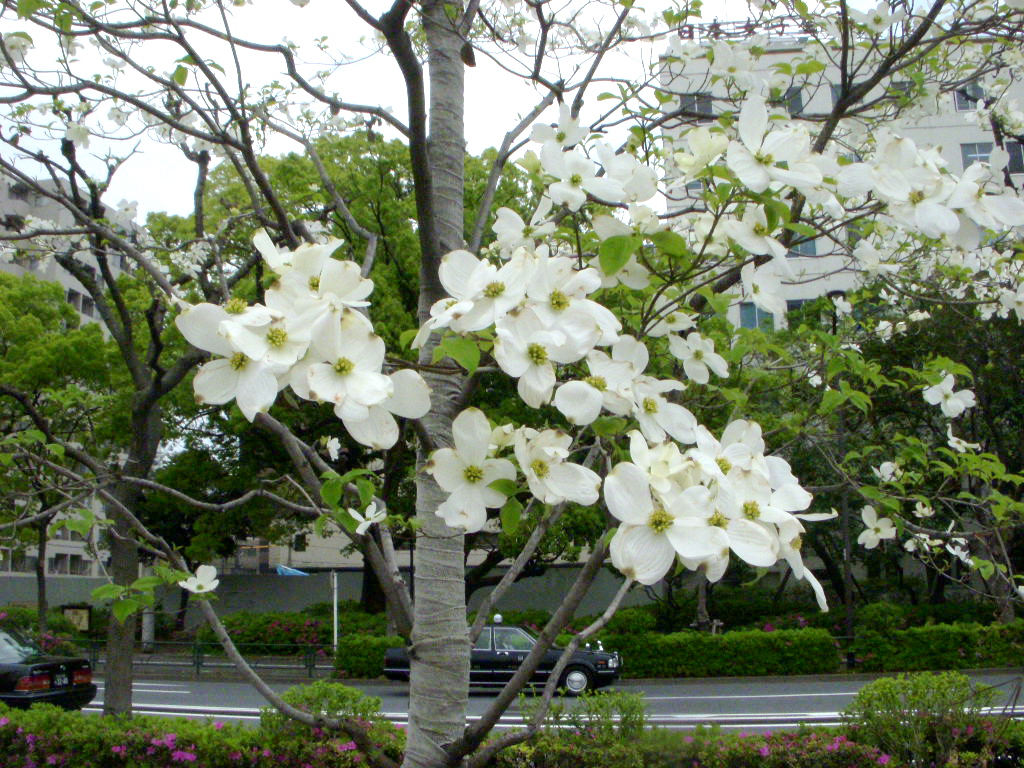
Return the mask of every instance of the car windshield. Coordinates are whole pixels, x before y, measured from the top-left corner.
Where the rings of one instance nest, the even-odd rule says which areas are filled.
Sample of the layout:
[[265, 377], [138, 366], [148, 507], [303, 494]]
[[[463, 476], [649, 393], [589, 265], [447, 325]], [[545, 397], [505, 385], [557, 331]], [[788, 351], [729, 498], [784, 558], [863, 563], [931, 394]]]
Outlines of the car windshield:
[[25, 661], [42, 653], [41, 649], [26, 636], [14, 630], [0, 630], [0, 663], [17, 663]]
[[524, 631], [518, 628], [504, 627], [494, 627], [494, 642], [495, 650], [502, 651], [527, 651], [531, 649], [535, 643], [535, 639]]

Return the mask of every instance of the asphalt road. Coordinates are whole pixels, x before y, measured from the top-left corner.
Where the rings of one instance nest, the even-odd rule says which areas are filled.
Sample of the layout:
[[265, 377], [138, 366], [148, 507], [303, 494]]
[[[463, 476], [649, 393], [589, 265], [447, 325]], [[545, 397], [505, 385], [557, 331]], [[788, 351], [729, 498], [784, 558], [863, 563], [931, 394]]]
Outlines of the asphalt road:
[[[642, 693], [651, 723], [665, 728], [688, 729], [700, 724], [716, 723], [724, 729], [751, 732], [793, 727], [802, 722], [810, 724], [837, 724], [841, 713], [859, 689], [873, 678], [867, 675], [782, 678], [677, 680], [624, 680], [608, 689]], [[167, 716], [204, 717], [222, 721], [255, 722], [264, 703], [260, 696], [246, 683], [179, 678], [163, 680], [139, 680], [134, 683], [134, 709], [136, 713]], [[401, 724], [407, 720], [408, 697], [406, 684], [370, 681], [350, 683], [368, 694], [382, 698], [382, 709], [391, 720]], [[1013, 702], [1015, 687], [1020, 679], [1011, 672], [972, 674], [974, 681], [1000, 687], [1005, 693], [1003, 705]], [[495, 694], [488, 692], [473, 692], [469, 704], [469, 718], [478, 716], [484, 712]], [[522, 721], [517, 706], [513, 705], [498, 727], [509, 728], [521, 727]], [[102, 709], [103, 681], [98, 679], [99, 695], [85, 711], [98, 711]], [[1024, 699], [1023, 695], [1011, 714], [1024, 717]], [[284, 692], [292, 683], [271, 684], [276, 691]]]

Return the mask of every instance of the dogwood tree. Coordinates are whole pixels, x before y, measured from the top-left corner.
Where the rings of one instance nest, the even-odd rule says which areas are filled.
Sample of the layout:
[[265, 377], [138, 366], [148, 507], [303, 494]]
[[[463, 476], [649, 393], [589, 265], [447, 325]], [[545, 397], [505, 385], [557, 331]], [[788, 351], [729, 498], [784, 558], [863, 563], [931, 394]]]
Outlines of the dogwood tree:
[[[80, 4], [71, 0], [5, 0], [0, 100], [6, 107], [0, 168], [8, 181], [60, 211], [53, 221], [34, 216], [8, 223], [9, 256], [20, 264], [53, 258], [89, 292], [133, 379], [132, 444], [122, 467], [113, 467], [83, 447], [58, 444], [66, 463], [43, 451], [14, 452], [76, 481], [91, 481], [116, 522], [113, 598], [122, 618], [144, 603], [154, 583], [132, 572], [137, 541], [165, 557], [164, 578], [206, 595], [216, 576], [207, 570], [188, 575], [178, 554], [132, 512], [138, 493], [163, 488], [149, 478], [160, 442], [166, 398], [189, 378], [197, 400], [210, 407], [236, 405], [246, 420], [283, 443], [306, 497], [300, 502], [254, 486], [294, 514], [349, 532], [378, 575], [412, 662], [407, 766], [484, 765], [498, 749], [534, 733], [572, 650], [605, 623], [634, 583], [653, 585], [678, 566], [720, 580], [733, 558], [763, 569], [783, 562], [825, 602], [824, 593], [800, 552], [806, 524], [827, 517], [755, 420], [745, 394], [760, 372], [785, 368], [821, 379], [820, 411], [871, 403], [845, 379], [861, 360], [839, 337], [806, 339], [798, 354], [737, 331], [726, 318], [728, 304], [743, 296], [763, 310], [785, 315], [778, 280], [767, 269], [803, 238], [827, 236], [854, 270], [887, 277], [886, 299], [949, 292], [985, 315], [1020, 315], [1021, 259], [1013, 229], [1024, 225], [1024, 206], [998, 153], [957, 176], [932, 149], [901, 136], [898, 123], [932, 113], [949, 94], [978, 82], [978, 112], [999, 145], [1022, 131], [1020, 111], [1007, 92], [1020, 73], [1021, 10], [1013, 4], [940, 0], [921, 8], [896, 3], [864, 15], [843, 2], [758, 4], [738, 40], [724, 39], [717, 24], [701, 27], [704, 44], [684, 44], [700, 23], [698, 4], [644, 9], [629, 3], [407, 3], [376, 9], [348, 0], [346, 24], [364, 24], [368, 44], [404, 82], [404, 110], [345, 99], [346, 66], [356, 55], [320, 37], [309, 49], [239, 30], [263, 9], [217, 2]], [[355, 219], [348, 202], [357, 191], [335, 184], [315, 144], [320, 135], [365, 127], [367, 121], [409, 144], [419, 246], [418, 327], [404, 337], [415, 352], [387, 348], [374, 324], [375, 223]], [[607, 509], [606, 524], [534, 649], [480, 719], [466, 725], [469, 651], [488, 615], [570, 504]], [[321, 450], [278, 418], [283, 409], [326, 411], [346, 438], [378, 452], [412, 440], [418, 448], [415, 601], [398, 573], [386, 499], [367, 470], [333, 472], [329, 443]], [[156, 242], [133, 222], [132, 203], [107, 201], [106, 189], [141, 139], [165, 144], [194, 166], [196, 211], [177, 243]], [[533, 100], [501, 139], [480, 204], [468, 217], [464, 206], [465, 74], [478, 60]], [[605, 613], [570, 643], [528, 728], [485, 741], [608, 560], [625, 578]], [[462, 537], [470, 531], [530, 526], [524, 545], [467, 627]], [[306, 154], [328, 205], [316, 222], [292, 219], [257, 158], [271, 142]], [[211, 166], [231, 164], [250, 200], [210, 229], [203, 196]], [[715, 120], [672, 89], [679, 66], [700, 67], [721, 92]], [[517, 157], [536, 193], [517, 210], [492, 210], [493, 193], [505, 165]], [[793, 116], [776, 106], [789, 87], [821, 87], [838, 86], [831, 111]], [[804, 38], [802, 51], [783, 67], [758, 68], [771, 30], [796, 23]], [[311, 725], [322, 719], [287, 706], [239, 657], [208, 601], [199, 605], [239, 667], [274, 705]], [[122, 651], [107, 682], [107, 701], [123, 707], [131, 623], [111, 632]], [[489, 387], [515, 388], [517, 417], [491, 418], [480, 406]], [[927, 385], [947, 416], [970, 405], [945, 372]], [[387, 764], [358, 722], [328, 722], [346, 731], [376, 764]], [[338, 221], [361, 240], [355, 250], [332, 235]], [[679, 200], [679, 186], [698, 182], [703, 192], [690, 205]], [[311, 27], [328, 11], [296, 1]], [[47, 435], [46, 416], [26, 404], [26, 414]], [[132, 275], [121, 277], [110, 266], [123, 257]], [[853, 226], [859, 238], [852, 248], [842, 234]], [[876, 514], [877, 541], [889, 535]]]

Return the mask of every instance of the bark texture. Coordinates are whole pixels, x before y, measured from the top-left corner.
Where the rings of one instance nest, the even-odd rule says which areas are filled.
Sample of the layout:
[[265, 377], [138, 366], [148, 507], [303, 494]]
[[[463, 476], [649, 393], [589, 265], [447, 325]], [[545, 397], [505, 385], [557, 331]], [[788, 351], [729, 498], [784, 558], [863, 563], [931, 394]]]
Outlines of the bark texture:
[[[417, 476], [417, 516], [420, 526], [415, 550], [414, 623], [410, 653], [410, 710], [407, 748], [403, 765], [407, 768], [435, 768], [452, 763], [445, 748], [463, 734], [468, 696], [469, 650], [464, 592], [463, 534], [447, 527], [434, 512], [446, 496], [429, 475], [420, 471]], [[431, 187], [430, 210], [419, 212], [432, 218], [441, 252], [424, 251], [421, 267], [420, 310], [422, 322], [430, 306], [445, 294], [437, 276], [441, 255], [463, 244], [463, 180], [464, 158], [463, 115], [463, 65], [459, 53], [463, 41], [446, 12], [459, 6], [434, 1], [426, 3], [422, 12], [428, 47], [430, 106], [428, 156]], [[451, 444], [451, 421], [461, 406], [463, 376], [431, 373], [425, 377], [432, 390], [432, 409], [421, 421], [428, 442], [437, 447]], [[430, 445], [421, 445], [417, 466], [423, 467]], [[434, 344], [427, 344], [420, 359], [429, 363]]]

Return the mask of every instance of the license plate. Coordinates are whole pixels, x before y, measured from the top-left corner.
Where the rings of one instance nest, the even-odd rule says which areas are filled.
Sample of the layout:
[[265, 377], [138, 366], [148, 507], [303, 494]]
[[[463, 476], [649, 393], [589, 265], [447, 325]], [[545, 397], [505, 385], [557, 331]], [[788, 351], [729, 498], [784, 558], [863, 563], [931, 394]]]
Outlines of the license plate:
[[65, 687], [69, 685], [69, 679], [67, 673], [54, 673], [52, 680], [52, 686], [56, 688]]

